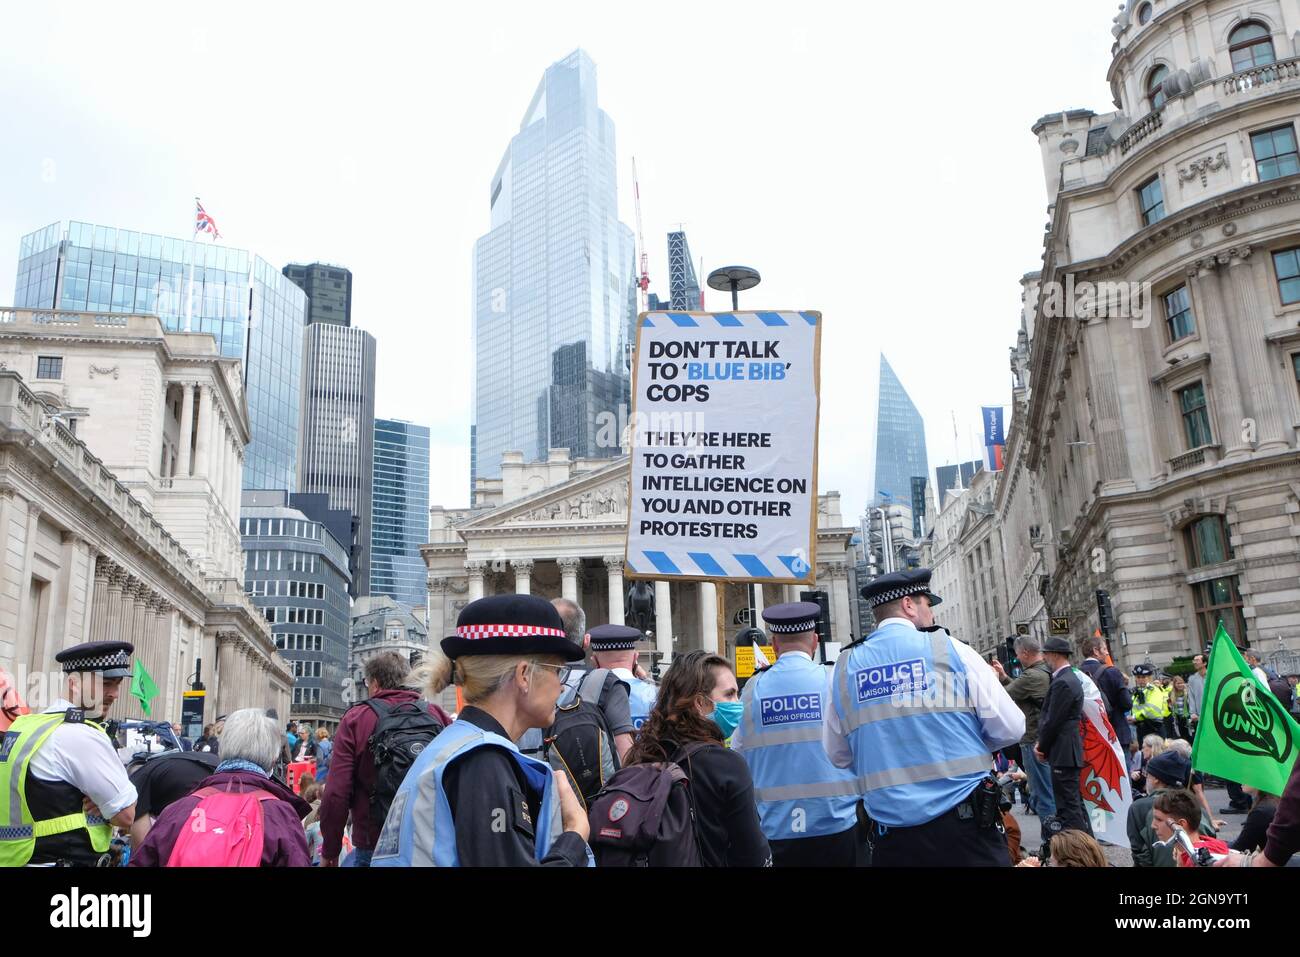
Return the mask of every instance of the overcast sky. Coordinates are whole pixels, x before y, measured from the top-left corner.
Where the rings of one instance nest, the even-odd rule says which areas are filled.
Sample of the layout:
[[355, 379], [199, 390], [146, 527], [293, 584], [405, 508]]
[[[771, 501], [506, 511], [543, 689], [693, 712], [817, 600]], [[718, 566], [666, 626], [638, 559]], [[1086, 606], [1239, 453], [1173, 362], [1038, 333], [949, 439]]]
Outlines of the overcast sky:
[[250, 249], [272, 263], [321, 260], [347, 265], [354, 273], [353, 321], [378, 337], [377, 415], [408, 419], [432, 427], [432, 503], [467, 504], [473, 242], [489, 228], [489, 181], [546, 67], [581, 46], [597, 64], [599, 103], [616, 124], [621, 218], [634, 229], [630, 158], [637, 160], [653, 291], [667, 296], [666, 232], [681, 223], [706, 270], [737, 261], [759, 268], [764, 284], [741, 299], [742, 308], [815, 309], [824, 313], [819, 486], [842, 491], [847, 522], [860, 513], [870, 492], [871, 419], [882, 349], [926, 419], [930, 466], [979, 456], [980, 406], [1010, 403], [1008, 352], [1019, 324], [1020, 275], [1039, 266], [1046, 204], [1034, 119], [1066, 108], [1112, 109], [1106, 82], [1115, 0], [1015, 0], [999, 4], [685, 3], [498, 3], [483, 5], [227, 3], [223, 5], [64, 3], [9, 5], [0, 46], [0, 108], [6, 143], [0, 154], [0, 301], [12, 300], [19, 236], [49, 223], [71, 219], [186, 237], [198, 194], [229, 245]]

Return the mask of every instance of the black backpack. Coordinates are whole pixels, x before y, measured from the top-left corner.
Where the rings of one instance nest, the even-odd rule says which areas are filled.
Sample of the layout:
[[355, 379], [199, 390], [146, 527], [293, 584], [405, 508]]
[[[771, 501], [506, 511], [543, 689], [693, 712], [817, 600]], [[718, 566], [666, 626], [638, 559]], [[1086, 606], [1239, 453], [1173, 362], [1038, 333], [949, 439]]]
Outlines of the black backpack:
[[402, 702], [394, 705], [370, 697], [365, 702], [375, 713], [378, 720], [374, 730], [368, 739], [368, 746], [376, 771], [376, 784], [370, 799], [371, 822], [377, 827], [382, 826], [395, 795], [411, 766], [429, 743], [444, 729], [437, 717], [429, 713], [427, 702], [423, 700]]
[[691, 755], [711, 745], [707, 742], [695, 742], [684, 747], [674, 757], [680, 760], [642, 764], [621, 768], [591, 805], [589, 813], [590, 843], [598, 867], [698, 867], [704, 864], [696, 824], [696, 812], [690, 786], [689, 771]]
[[598, 705], [608, 685], [618, 681], [608, 669], [595, 669], [585, 675], [576, 689], [569, 689], [560, 698], [553, 724], [542, 732], [540, 753], [532, 752], [549, 763], [553, 769], [564, 771], [585, 809], [619, 769], [618, 755], [604, 713]]

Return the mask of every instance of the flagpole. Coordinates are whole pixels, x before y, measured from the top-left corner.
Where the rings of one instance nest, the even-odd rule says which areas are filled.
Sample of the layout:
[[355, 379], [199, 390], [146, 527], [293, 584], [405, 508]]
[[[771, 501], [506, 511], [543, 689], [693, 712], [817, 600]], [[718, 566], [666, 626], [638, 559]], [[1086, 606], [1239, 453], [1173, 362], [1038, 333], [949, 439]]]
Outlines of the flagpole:
[[185, 328], [185, 332], [190, 333], [192, 329], [193, 290], [195, 266], [197, 233], [197, 209], [199, 205], [199, 197], [195, 197], [196, 208], [193, 214], [194, 220], [194, 225], [192, 233], [190, 256], [191, 260], [187, 290], [187, 302]]

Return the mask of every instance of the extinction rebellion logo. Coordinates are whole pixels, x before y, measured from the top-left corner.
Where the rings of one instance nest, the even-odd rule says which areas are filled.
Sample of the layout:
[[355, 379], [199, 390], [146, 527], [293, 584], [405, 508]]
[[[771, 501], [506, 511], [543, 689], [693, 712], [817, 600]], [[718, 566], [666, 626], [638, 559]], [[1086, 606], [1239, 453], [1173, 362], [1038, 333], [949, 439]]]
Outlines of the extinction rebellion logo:
[[1277, 702], [1269, 696], [1259, 694], [1256, 684], [1239, 674], [1230, 674], [1221, 681], [1215, 693], [1214, 712], [1218, 732], [1226, 745], [1236, 751], [1249, 756], [1269, 756], [1280, 763], [1289, 760], [1294, 743], [1288, 723]]

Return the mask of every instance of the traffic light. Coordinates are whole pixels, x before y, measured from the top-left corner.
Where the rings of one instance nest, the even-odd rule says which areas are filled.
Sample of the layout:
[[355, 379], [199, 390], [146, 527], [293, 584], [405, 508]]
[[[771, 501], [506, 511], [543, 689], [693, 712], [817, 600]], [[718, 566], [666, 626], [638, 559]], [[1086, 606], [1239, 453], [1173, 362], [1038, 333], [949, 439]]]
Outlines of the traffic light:
[[1015, 644], [1016, 638], [1012, 636], [1005, 639], [1004, 648], [999, 649], [998, 657], [1009, 677], [1019, 677], [1021, 666], [1015, 651]]
[[1114, 617], [1109, 594], [1104, 590], [1097, 590], [1096, 595], [1099, 619], [1099, 627], [1103, 636], [1109, 638], [1114, 627]]

